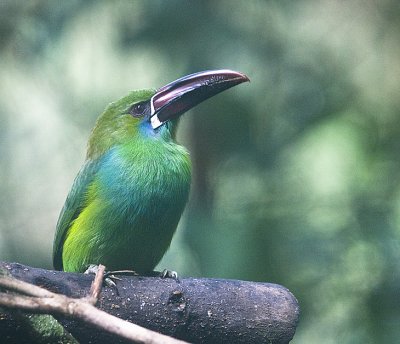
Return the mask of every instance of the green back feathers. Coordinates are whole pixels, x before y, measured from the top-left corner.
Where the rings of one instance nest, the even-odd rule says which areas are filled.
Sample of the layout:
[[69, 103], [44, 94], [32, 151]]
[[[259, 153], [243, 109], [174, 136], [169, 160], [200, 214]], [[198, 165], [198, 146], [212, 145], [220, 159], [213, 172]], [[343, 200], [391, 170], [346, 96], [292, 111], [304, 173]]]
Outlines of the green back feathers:
[[75, 179], [62, 210], [56, 226], [56, 233], [53, 246], [53, 265], [55, 269], [59, 270], [63, 269], [62, 257], [63, 245], [68, 229], [73, 221], [77, 218], [84, 207], [88, 188], [94, 179], [99, 167], [99, 160], [87, 161], [82, 167]]
[[157, 90], [151, 89], [147, 90], [138, 90], [130, 92], [128, 95], [108, 105], [108, 106], [102, 114], [97, 120], [88, 142], [87, 159], [96, 159], [116, 144], [121, 144], [132, 138], [138, 132], [137, 127], [142, 119], [131, 116], [128, 112], [132, 105], [144, 101], [149, 100]]

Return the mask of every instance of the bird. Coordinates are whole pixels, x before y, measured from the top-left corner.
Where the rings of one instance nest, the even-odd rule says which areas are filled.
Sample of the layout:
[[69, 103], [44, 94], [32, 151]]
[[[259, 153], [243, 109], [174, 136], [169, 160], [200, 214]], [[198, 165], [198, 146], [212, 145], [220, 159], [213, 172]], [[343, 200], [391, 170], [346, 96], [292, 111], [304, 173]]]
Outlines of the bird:
[[132, 91], [122, 98], [108, 105], [98, 118], [88, 140], [86, 160], [75, 178], [57, 222], [53, 246], [53, 264], [55, 269], [70, 272], [84, 272], [89, 266], [103, 264], [110, 270], [130, 269], [140, 274], [151, 273], [168, 249], [189, 196], [191, 180], [191, 163], [188, 151], [176, 141], [176, 132], [181, 115], [203, 101], [225, 90], [250, 80], [245, 74], [226, 69], [202, 71], [182, 77], [158, 89], [145, 89]]

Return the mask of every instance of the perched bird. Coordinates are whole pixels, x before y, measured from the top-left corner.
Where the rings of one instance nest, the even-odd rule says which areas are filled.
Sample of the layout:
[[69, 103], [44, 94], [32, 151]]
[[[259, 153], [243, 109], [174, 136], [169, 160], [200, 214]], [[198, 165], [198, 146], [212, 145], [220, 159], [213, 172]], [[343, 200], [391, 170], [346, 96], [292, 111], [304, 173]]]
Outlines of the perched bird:
[[89, 139], [86, 160], [75, 179], [60, 215], [57, 225], [53, 250], [53, 262], [55, 269], [73, 272], [83, 272], [91, 264], [102, 264], [111, 270], [130, 269], [140, 273], [151, 272], [160, 260], [169, 246], [188, 198], [191, 178], [191, 165], [189, 155], [186, 149], [175, 142], [175, 135], [180, 115], [201, 102], [229, 88], [249, 80], [244, 74], [228, 70], [215, 70], [196, 73], [179, 79], [157, 90], [151, 89], [133, 91], [126, 96], [108, 106], [98, 119]]

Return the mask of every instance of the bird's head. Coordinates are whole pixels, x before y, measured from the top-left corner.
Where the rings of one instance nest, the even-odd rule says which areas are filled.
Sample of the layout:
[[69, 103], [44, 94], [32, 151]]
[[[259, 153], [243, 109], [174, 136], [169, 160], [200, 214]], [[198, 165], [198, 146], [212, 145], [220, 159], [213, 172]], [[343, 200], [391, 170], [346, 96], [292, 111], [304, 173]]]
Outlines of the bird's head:
[[117, 101], [110, 104], [98, 119], [89, 141], [88, 157], [97, 157], [114, 145], [136, 137], [146, 137], [158, 139], [169, 140], [174, 137], [176, 125], [181, 115], [203, 101], [217, 94], [234, 86], [249, 80], [247, 76], [241, 73], [229, 70], [212, 70], [191, 74], [176, 80], [158, 89], [142, 90], [134, 91]]

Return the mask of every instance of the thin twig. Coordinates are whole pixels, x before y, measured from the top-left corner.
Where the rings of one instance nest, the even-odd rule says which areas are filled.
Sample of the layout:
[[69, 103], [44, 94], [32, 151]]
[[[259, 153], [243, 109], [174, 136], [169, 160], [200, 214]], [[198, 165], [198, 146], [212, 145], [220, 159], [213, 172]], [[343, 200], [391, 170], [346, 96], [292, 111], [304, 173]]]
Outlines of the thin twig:
[[47, 290], [37, 286], [11, 277], [5, 276], [0, 276], [0, 286], [8, 290], [15, 291], [25, 295], [37, 297], [52, 297], [57, 294], [55, 294]]
[[105, 266], [100, 264], [98, 267], [95, 277], [91, 285], [90, 289], [89, 294], [86, 298], [87, 301], [93, 305], [97, 303], [99, 295], [100, 294], [104, 278]]

